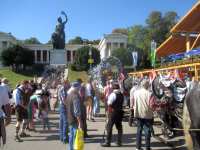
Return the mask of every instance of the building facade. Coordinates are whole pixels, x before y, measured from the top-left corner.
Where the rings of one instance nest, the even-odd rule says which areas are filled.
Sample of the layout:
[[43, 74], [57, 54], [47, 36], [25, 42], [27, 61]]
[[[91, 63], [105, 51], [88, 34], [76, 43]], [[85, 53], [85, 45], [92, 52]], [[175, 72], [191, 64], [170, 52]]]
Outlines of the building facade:
[[[24, 44], [23, 47], [27, 48], [34, 51], [34, 62], [37, 64], [49, 64], [50, 62], [50, 51], [54, 49], [53, 48], [52, 44]], [[85, 45], [80, 45], [72, 44], [74, 45], [66, 44], [65, 46], [67, 62], [65, 63], [69, 63], [67, 64], [73, 63], [75, 58], [76, 52], [79, 48], [83, 47]]]
[[100, 42], [98, 48], [98, 49], [100, 52], [101, 59], [107, 58], [111, 56], [111, 54], [112, 50], [120, 48], [127, 48], [128, 38], [128, 36], [118, 33], [113, 33], [111, 34], [105, 34], [103, 38]]
[[7, 48], [17, 43], [17, 41], [15, 37], [10, 33], [0, 32], [0, 54], [2, 50]]
[[[110, 57], [111, 55], [111, 51], [118, 48], [127, 48], [127, 45], [128, 37], [125, 35], [117, 33], [114, 33], [110, 34], [104, 35], [103, 39], [100, 41], [99, 45], [91, 45], [96, 48], [100, 51], [100, 53], [101, 59]], [[53, 48], [52, 44], [22, 44], [22, 47], [27, 48], [33, 51], [34, 51], [34, 63], [37, 64], [49, 64], [50, 62], [50, 51], [54, 49]], [[17, 44], [17, 39], [10, 33], [0, 32], [0, 54], [2, 50], [7, 48], [15, 44]], [[65, 44], [66, 55], [67, 61], [66, 63], [69, 64], [69, 63], [73, 63], [75, 58], [76, 52], [79, 48], [83, 47], [86, 45], [70, 44]]]

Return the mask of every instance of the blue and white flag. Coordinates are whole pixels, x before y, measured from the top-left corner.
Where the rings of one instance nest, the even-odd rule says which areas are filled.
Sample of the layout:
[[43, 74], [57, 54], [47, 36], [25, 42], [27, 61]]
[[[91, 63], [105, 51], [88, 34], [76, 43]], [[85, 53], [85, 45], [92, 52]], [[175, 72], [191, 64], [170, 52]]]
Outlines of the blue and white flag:
[[138, 52], [134, 51], [132, 52], [133, 62], [133, 67], [136, 68], [138, 61]]

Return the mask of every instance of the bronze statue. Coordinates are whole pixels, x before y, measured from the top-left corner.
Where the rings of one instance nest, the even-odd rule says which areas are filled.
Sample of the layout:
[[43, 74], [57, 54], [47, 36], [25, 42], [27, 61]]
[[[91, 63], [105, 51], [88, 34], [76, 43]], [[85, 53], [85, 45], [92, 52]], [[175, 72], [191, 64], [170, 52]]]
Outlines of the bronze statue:
[[62, 20], [61, 16], [57, 18], [59, 19], [57, 19], [58, 23], [56, 26], [55, 31], [52, 35], [51, 40], [52, 38], [53, 49], [64, 49], [65, 47], [65, 31], [64, 33], [65, 24], [67, 23], [68, 19], [66, 13], [63, 11], [61, 11], [61, 14], [64, 15], [65, 19], [65, 21], [62, 21]]

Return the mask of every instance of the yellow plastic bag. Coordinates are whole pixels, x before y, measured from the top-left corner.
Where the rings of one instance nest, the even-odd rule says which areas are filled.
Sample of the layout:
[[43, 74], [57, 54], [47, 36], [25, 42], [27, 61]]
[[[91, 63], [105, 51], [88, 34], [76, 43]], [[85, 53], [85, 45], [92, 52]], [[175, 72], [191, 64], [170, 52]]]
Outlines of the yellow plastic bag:
[[83, 150], [84, 148], [84, 137], [83, 136], [84, 134], [82, 129], [77, 129], [76, 134], [76, 135], [74, 143], [74, 150]]

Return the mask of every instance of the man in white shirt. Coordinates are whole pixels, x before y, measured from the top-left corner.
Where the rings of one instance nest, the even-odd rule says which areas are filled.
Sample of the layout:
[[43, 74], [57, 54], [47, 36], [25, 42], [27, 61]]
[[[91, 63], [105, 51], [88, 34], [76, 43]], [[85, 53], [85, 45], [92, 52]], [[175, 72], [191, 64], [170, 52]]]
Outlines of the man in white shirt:
[[[2, 138], [3, 144], [7, 143], [6, 142], [6, 134], [5, 125], [8, 125], [10, 123], [11, 117], [10, 106], [10, 102], [6, 88], [2, 86], [0, 86], [0, 129], [1, 127], [0, 131], [0, 135]], [[6, 118], [6, 122], [4, 124], [4, 118]]]
[[[16, 130], [15, 141], [18, 142], [23, 142], [20, 137], [26, 137], [31, 136], [25, 133], [25, 129], [27, 124], [28, 118], [28, 112], [26, 103], [25, 99], [24, 95], [25, 97], [25, 92], [28, 87], [29, 83], [28, 81], [24, 80], [19, 87], [16, 88], [13, 92], [13, 98], [15, 102], [16, 118], [17, 121], [16, 126]], [[22, 129], [20, 135], [19, 134], [20, 126], [22, 122]]]
[[122, 142], [122, 127], [123, 109], [123, 103], [124, 99], [123, 95], [120, 90], [119, 84], [118, 83], [114, 83], [113, 86], [113, 92], [109, 95], [107, 103], [108, 107], [108, 118], [107, 129], [107, 133], [106, 142], [101, 145], [104, 147], [110, 147], [110, 145], [112, 137], [112, 128], [115, 123], [115, 125], [118, 131], [117, 144], [117, 146], [121, 146]]
[[141, 88], [137, 89], [134, 93], [134, 117], [137, 118], [137, 122], [138, 128], [137, 127], [136, 145], [137, 150], [141, 150], [141, 146], [142, 134], [143, 129], [145, 129], [145, 138], [146, 142], [145, 147], [146, 145], [146, 150], [150, 150], [150, 144], [151, 132], [153, 116], [153, 112], [151, 108], [151, 93], [148, 89], [150, 84], [148, 79], [143, 79], [141, 83]]
[[7, 78], [4, 78], [0, 81], [2, 81], [1, 85], [6, 88], [9, 98], [12, 98], [11, 91], [10, 86], [9, 88], [8, 82], [9, 82]]
[[128, 121], [130, 127], [131, 126], [134, 124], [134, 92], [139, 88], [136, 82], [133, 82], [133, 86], [130, 91], [130, 110], [129, 123]]
[[85, 86], [85, 95], [86, 99], [87, 111], [87, 119], [91, 121], [94, 121], [93, 116], [92, 118], [93, 104], [93, 99], [94, 93], [92, 85], [90, 80], [89, 79]]

